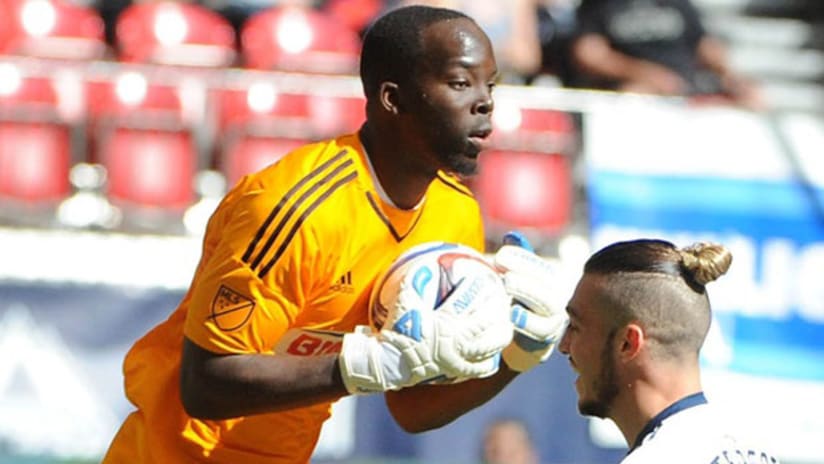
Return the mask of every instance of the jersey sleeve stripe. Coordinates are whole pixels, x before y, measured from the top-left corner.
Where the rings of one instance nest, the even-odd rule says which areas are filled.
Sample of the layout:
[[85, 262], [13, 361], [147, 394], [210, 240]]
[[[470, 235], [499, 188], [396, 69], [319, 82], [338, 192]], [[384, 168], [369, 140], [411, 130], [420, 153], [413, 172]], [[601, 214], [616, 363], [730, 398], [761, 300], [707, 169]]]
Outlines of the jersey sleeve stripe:
[[318, 176], [331, 165], [338, 161], [347, 154], [347, 150], [344, 149], [302, 178], [283, 195], [278, 203], [272, 210], [266, 219], [257, 231], [254, 237], [248, 246], [242, 258], [244, 262], [248, 263], [255, 249], [276, 216], [285, 205], [298, 190], [313, 179]]
[[445, 184], [449, 187], [467, 196], [474, 197], [471, 191], [466, 187], [460, 184], [453, 180], [446, 177], [443, 173], [439, 172], [437, 175], [437, 177], [441, 182]]
[[338, 176], [340, 173], [354, 164], [353, 159], [348, 159], [337, 166], [325, 176], [303, 192], [293, 203], [279, 221], [259, 253], [250, 266], [253, 270], [258, 267], [290, 219], [308, 198], [315, 192]]
[[274, 266], [285, 250], [302, 224], [317, 207], [337, 190], [357, 177], [357, 172], [353, 171], [333, 184], [322, 194], [317, 197], [303, 212], [295, 222], [273, 257], [259, 272], [259, 277], [263, 278], [268, 271]]

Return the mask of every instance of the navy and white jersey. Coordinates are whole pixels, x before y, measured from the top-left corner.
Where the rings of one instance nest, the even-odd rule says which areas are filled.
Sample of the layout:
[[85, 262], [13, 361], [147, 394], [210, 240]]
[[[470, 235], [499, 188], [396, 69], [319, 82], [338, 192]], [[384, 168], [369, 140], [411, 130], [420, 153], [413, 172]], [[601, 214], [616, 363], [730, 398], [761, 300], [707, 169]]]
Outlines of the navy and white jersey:
[[640, 433], [635, 443], [621, 464], [671, 463], [676, 464], [778, 464], [779, 460], [770, 453], [754, 444], [740, 440], [726, 427], [724, 418], [716, 413], [706, 400], [703, 393], [696, 393], [680, 400], [667, 408], [651, 420]]

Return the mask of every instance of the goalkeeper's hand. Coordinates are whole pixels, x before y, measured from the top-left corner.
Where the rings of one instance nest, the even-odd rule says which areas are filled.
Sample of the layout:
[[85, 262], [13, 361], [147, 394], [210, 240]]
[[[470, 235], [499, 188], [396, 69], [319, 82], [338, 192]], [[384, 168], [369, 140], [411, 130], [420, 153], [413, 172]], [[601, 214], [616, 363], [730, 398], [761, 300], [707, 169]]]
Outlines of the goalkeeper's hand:
[[568, 319], [565, 310], [556, 303], [553, 288], [558, 279], [552, 266], [545, 260], [534, 253], [532, 248], [523, 236], [516, 232], [509, 232], [504, 238], [504, 244], [494, 256], [495, 265], [502, 274], [507, 292], [512, 298], [511, 319], [515, 328], [515, 335], [511, 344], [504, 349], [502, 356], [504, 361], [510, 369], [520, 372], [524, 372], [545, 361], [551, 354], [556, 343], [560, 340], [566, 327]]
[[[394, 390], [423, 383], [447, 380], [453, 381], [490, 376], [497, 371], [502, 350], [511, 343], [514, 329], [509, 319], [509, 299], [500, 280], [491, 273], [463, 280], [436, 310], [415, 310], [414, 301], [407, 301], [405, 305], [409, 308], [403, 321], [374, 334], [368, 327], [361, 326], [353, 333], [345, 334], [339, 363], [344, 384], [350, 393], [368, 393]], [[415, 292], [402, 291], [402, 298], [414, 298]]]

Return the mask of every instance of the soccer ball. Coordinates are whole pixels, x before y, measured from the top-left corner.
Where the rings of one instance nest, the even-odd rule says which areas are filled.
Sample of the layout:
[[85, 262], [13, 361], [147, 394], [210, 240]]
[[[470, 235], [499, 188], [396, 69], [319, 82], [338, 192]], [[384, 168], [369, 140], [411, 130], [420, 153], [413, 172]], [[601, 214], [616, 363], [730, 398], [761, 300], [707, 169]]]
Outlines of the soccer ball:
[[[380, 330], [385, 327], [415, 337], [410, 332], [413, 327], [410, 319], [415, 311], [432, 311], [438, 308], [460, 281], [466, 277], [484, 274], [489, 277], [489, 285], [503, 285], [499, 275], [481, 253], [464, 245], [442, 242], [430, 242], [413, 247], [404, 253], [377, 279], [370, 296], [369, 309], [369, 323], [374, 330]], [[459, 300], [452, 307], [460, 311], [462, 306]]]

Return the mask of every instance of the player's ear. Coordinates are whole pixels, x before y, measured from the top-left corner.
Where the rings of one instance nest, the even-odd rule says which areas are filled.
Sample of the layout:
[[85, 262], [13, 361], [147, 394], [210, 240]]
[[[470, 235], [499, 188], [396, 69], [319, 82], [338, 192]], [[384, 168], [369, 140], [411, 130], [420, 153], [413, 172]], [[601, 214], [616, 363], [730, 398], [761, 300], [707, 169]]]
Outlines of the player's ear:
[[628, 361], [636, 357], [647, 342], [645, 330], [641, 326], [635, 323], [631, 323], [626, 325], [621, 332], [622, 336], [619, 346], [620, 353], [619, 354], [622, 360]]
[[379, 90], [379, 100], [382, 107], [387, 111], [393, 114], [399, 114], [401, 110], [399, 85], [397, 83], [390, 81], [385, 81], [381, 83]]

